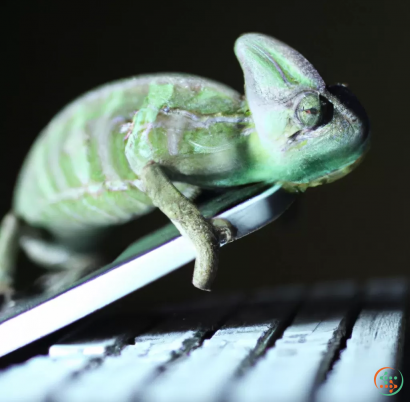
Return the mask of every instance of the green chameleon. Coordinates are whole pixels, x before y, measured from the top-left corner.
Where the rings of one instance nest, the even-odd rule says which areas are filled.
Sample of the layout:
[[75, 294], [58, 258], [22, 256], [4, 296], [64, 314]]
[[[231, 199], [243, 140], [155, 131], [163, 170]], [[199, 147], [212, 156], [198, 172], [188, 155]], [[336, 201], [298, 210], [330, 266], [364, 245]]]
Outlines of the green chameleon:
[[[57, 114], [40, 134], [25, 160], [15, 190], [12, 209], [2, 220], [0, 238], [0, 293], [7, 297], [11, 292], [16, 253], [20, 246], [33, 261], [43, 266], [71, 272], [70, 280], [75, 279], [96, 263], [96, 256], [86, 252], [86, 245], [97, 240], [102, 229], [129, 221], [158, 207], [194, 245], [197, 254], [192, 284], [201, 289], [209, 290], [217, 268], [219, 243], [229, 240], [232, 234], [229, 222], [205, 220], [192, 201], [200, 188], [218, 188], [243, 185], [256, 182], [276, 182], [289, 189], [301, 190], [340, 178], [352, 170], [358, 163], [368, 147], [369, 125], [365, 111], [351, 92], [343, 85], [327, 86], [312, 65], [294, 49], [271, 37], [254, 33], [242, 35], [235, 43], [235, 52], [244, 73], [246, 97], [229, 88], [210, 80], [190, 75], [174, 74], [145, 75], [112, 83], [93, 90], [74, 101]], [[46, 240], [39, 235], [39, 229], [48, 230], [54, 241]]]

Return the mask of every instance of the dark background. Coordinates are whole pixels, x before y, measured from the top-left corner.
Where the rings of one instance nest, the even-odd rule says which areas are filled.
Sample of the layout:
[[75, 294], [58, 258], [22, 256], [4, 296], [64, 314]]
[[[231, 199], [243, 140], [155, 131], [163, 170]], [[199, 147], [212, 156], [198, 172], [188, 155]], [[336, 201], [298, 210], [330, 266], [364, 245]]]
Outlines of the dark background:
[[[108, 81], [149, 72], [173, 71], [190, 73], [218, 80], [242, 92], [243, 76], [233, 52], [234, 41], [242, 33], [256, 31], [276, 37], [300, 51], [319, 71], [327, 83], [346, 82], [368, 110], [372, 126], [372, 148], [363, 164], [349, 176], [333, 184], [308, 190], [290, 210], [274, 224], [223, 249], [215, 291], [239, 290], [284, 283], [387, 276], [408, 275], [410, 260], [408, 190], [410, 134], [409, 129], [409, 3], [402, 1], [296, 1], [199, 2], [195, 1], [159, 2], [133, 1], [12, 1], [1, 1], [2, 21], [1, 48], [2, 86], [0, 165], [1, 178], [0, 216], [9, 209], [15, 180], [24, 157], [37, 134], [61, 107], [84, 92]], [[190, 283], [192, 264], [137, 293], [137, 299], [144, 301], [194, 297], [200, 294]], [[157, 213], [141, 222], [141, 229], [147, 232], [167, 221]]]

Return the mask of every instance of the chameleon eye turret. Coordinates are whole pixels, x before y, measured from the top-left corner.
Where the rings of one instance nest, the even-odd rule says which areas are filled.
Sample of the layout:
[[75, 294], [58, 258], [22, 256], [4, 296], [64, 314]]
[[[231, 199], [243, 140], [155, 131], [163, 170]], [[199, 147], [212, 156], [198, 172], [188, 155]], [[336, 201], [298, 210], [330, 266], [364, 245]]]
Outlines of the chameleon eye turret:
[[312, 129], [321, 125], [326, 124], [330, 122], [333, 116], [333, 105], [329, 102], [322, 96], [313, 92], [309, 93], [309, 92], [302, 96], [302, 98], [298, 104], [296, 108], [296, 116], [298, 120], [302, 126], [308, 129]]
[[[209, 290], [217, 269], [219, 242], [234, 238], [235, 229], [228, 222], [215, 224], [203, 218], [193, 201], [201, 188], [224, 188], [259, 182], [275, 183], [288, 187], [303, 189], [340, 178], [358, 164], [368, 147], [369, 139], [369, 124], [365, 111], [351, 92], [342, 85], [328, 87], [313, 66], [298, 52], [282, 42], [262, 34], [245, 34], [236, 41], [234, 50], [244, 73], [245, 85], [245, 98], [232, 89], [208, 79], [185, 74], [156, 74], [139, 76], [105, 85], [78, 98], [56, 115], [38, 136], [24, 163], [16, 186], [11, 210], [2, 221], [0, 235], [0, 294], [10, 294], [13, 281], [17, 244], [34, 261], [42, 265], [66, 270], [71, 281], [98, 265], [96, 257], [86, 248], [94, 249], [100, 232], [111, 226], [130, 221], [158, 207], [193, 244], [197, 255], [193, 283], [200, 289]], [[38, 229], [49, 231], [54, 240], [50, 242], [42, 239]]]

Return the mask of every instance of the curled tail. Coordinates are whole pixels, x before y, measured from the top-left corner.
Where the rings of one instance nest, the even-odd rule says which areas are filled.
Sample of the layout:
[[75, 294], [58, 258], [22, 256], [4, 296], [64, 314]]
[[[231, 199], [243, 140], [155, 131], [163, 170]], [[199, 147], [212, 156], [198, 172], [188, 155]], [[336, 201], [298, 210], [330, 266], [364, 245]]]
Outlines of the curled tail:
[[15, 262], [18, 249], [18, 242], [21, 223], [19, 219], [11, 212], [9, 212], [3, 218], [0, 225], [0, 296], [6, 297], [6, 300], [12, 295], [13, 275], [15, 268]]

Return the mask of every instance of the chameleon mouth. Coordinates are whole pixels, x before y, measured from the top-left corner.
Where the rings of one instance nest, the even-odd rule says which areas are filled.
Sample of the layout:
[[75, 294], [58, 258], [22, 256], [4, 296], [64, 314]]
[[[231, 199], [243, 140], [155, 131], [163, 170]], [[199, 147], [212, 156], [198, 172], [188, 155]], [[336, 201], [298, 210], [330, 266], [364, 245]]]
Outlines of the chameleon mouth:
[[286, 190], [293, 192], [296, 191], [300, 191], [304, 192], [307, 188], [311, 187], [315, 187], [321, 185], [331, 183], [342, 178], [351, 172], [362, 162], [364, 158], [364, 154], [357, 159], [353, 162], [343, 167], [318, 178], [307, 183], [285, 182], [282, 183], [282, 187]]
[[319, 185], [331, 183], [341, 178], [342, 178], [351, 172], [358, 166], [360, 165], [364, 158], [364, 155], [361, 155], [360, 157], [353, 162], [345, 166], [326, 175], [319, 178], [308, 183], [306, 183], [307, 187], [312, 187], [319, 186]]

